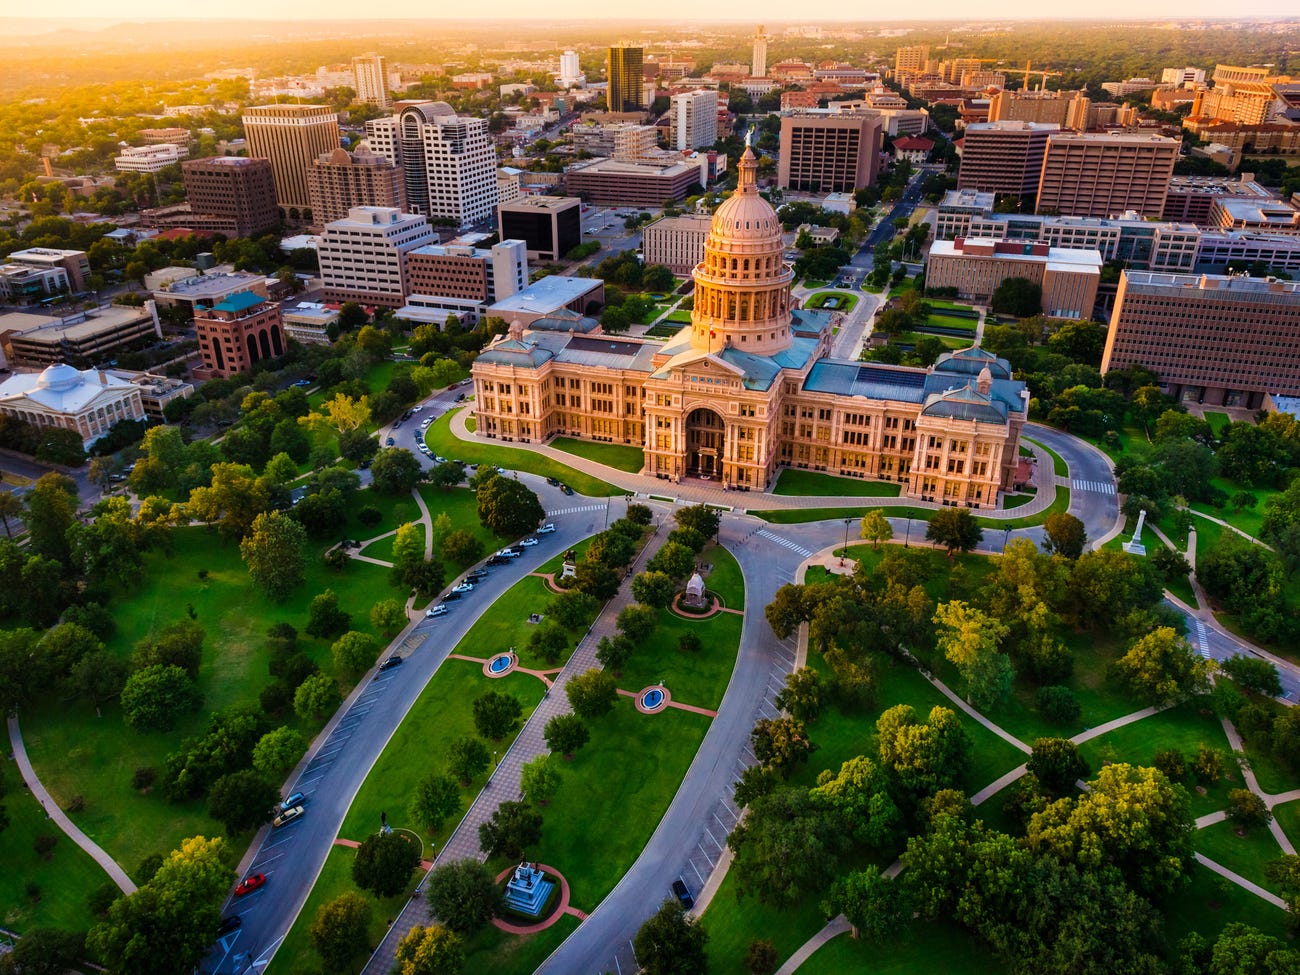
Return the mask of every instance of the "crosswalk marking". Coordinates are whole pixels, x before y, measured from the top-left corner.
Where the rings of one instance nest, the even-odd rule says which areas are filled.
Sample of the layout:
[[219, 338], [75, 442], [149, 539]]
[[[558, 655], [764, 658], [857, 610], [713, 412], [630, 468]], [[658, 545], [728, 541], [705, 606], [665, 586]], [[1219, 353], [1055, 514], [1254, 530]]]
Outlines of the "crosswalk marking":
[[1207, 642], [1206, 629], [1203, 621], [1196, 619], [1194, 623], [1199, 654], [1204, 658], [1208, 659], [1210, 655]]
[[588, 505], [577, 506], [554, 510], [547, 513], [547, 517], [557, 516], [575, 513], [603, 510], [607, 506], [602, 504], [592, 504]]
[[1115, 487], [1113, 483], [1104, 481], [1073, 479], [1070, 484], [1074, 490], [1083, 491], [1088, 491], [1108, 495], [1115, 495]]
[[809, 550], [788, 539], [764, 529], [760, 529], [756, 534], [759, 536], [766, 538], [795, 552], [805, 558], [810, 557], [813, 553]]

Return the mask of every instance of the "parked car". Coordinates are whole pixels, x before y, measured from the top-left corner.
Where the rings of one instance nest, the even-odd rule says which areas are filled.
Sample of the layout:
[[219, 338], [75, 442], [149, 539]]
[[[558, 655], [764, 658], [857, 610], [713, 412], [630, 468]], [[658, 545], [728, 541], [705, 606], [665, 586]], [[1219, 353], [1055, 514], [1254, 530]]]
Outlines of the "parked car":
[[426, 428], [433, 422], [433, 417], [427, 417], [422, 421], [421, 426], [422, 428]]
[[575, 493], [572, 488], [566, 484], [561, 484], [561, 489], [563, 493], [567, 496], [571, 496]]
[[460, 402], [465, 399], [465, 394], [461, 393], [456, 396], [455, 401]]
[[273, 828], [279, 828], [289, 824], [305, 814], [305, 807], [298, 805], [282, 811], [282, 812], [273, 819], [272, 824]]
[[479, 569], [467, 574], [466, 580], [475, 583], [479, 582], [488, 577], [489, 573], [483, 569]]
[[409, 413], [418, 413], [424, 409], [423, 403], [412, 407]]
[[300, 791], [296, 791], [283, 800], [280, 806], [281, 811], [287, 810], [295, 806], [305, 805], [307, 801], [306, 795]]
[[506, 564], [510, 561], [508, 558], [499, 554], [494, 554], [485, 561], [485, 565], [490, 566], [496, 566]]
[[522, 546], [529, 547], [537, 545], [540, 541], [535, 537], [529, 537], [522, 540], [518, 543]]
[[463, 598], [463, 593], [453, 590], [446, 593], [443, 597], [443, 603], [447, 602], [459, 600]]
[[391, 447], [395, 445], [395, 440], [392, 436], [386, 437], [385, 445]]
[[680, 878], [673, 882], [671, 887], [672, 891], [685, 910], [690, 910], [694, 905], [694, 900], [683, 880]]
[[261, 873], [249, 875], [236, 886], [234, 893], [236, 897], [241, 897], [251, 893], [260, 888], [266, 883], [266, 876]]
[[221, 920], [217, 933], [218, 937], [222, 936], [240, 928], [242, 924], [242, 918], [238, 915], [230, 915]]
[[513, 559], [519, 557], [523, 552], [511, 547], [506, 548], [501, 550], [496, 555], [508, 559]]
[[446, 605], [439, 603], [429, 608], [426, 612], [426, 618], [432, 618], [440, 617], [446, 615], [448, 611]]
[[538, 535], [554, 533], [556, 530], [554, 523], [546, 523], [537, 530]]
[[553, 477], [548, 477], [546, 480], [549, 485], [557, 487], [560, 486], [560, 482], [557, 478]]
[[379, 667], [379, 671], [385, 671], [401, 665], [405, 659], [399, 655], [394, 654], [383, 661]]
[[475, 583], [468, 581], [464, 581], [453, 588], [452, 592], [463, 593], [468, 593], [473, 591], [475, 587]]

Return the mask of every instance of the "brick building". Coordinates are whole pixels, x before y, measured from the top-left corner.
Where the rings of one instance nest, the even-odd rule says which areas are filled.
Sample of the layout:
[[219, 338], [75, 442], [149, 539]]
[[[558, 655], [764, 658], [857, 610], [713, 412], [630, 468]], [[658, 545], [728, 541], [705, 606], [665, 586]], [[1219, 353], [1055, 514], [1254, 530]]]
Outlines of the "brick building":
[[267, 159], [222, 156], [181, 162], [181, 166], [190, 209], [189, 220], [190, 225], [199, 223], [202, 229], [214, 230], [219, 224], [229, 236], [254, 236], [280, 227], [281, 219], [277, 204], [272, 166]]
[[786, 116], [781, 122], [778, 170], [778, 184], [781, 188], [805, 192], [849, 192], [875, 184], [879, 168], [879, 154], [882, 143], [882, 121], [877, 117], [842, 115], [833, 117], [803, 116]]
[[233, 294], [212, 306], [196, 306], [194, 320], [203, 360], [202, 369], [195, 370], [196, 378], [223, 378], [250, 370], [257, 362], [283, 355], [285, 347], [280, 305], [252, 292]]
[[306, 173], [313, 227], [318, 229], [330, 222], [346, 218], [350, 209], [355, 206], [379, 206], [405, 210], [405, 192], [400, 168], [383, 156], [367, 153], [350, 153], [340, 147], [314, 158]]

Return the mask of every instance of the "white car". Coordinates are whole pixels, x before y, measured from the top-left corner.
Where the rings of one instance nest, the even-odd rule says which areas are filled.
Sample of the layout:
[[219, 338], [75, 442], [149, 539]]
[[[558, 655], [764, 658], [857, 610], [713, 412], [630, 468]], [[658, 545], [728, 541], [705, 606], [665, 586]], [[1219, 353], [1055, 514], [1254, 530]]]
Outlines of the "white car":
[[538, 529], [536, 533], [537, 535], [554, 533], [556, 530], [556, 526], [552, 523], [546, 523]]
[[528, 547], [537, 545], [539, 541], [536, 537], [529, 537], [518, 542], [522, 546]]
[[443, 616], [447, 614], [448, 610], [445, 604], [440, 603], [429, 608], [426, 612], [426, 618], [434, 618]]
[[466, 581], [454, 587], [452, 591], [458, 593], [468, 593], [473, 591], [475, 587], [474, 583]]
[[424, 443], [419, 443], [418, 448], [422, 453], [426, 455], [430, 455], [431, 451]]
[[432, 417], [428, 417], [421, 422], [421, 427], [426, 428], [430, 425], [433, 419]]

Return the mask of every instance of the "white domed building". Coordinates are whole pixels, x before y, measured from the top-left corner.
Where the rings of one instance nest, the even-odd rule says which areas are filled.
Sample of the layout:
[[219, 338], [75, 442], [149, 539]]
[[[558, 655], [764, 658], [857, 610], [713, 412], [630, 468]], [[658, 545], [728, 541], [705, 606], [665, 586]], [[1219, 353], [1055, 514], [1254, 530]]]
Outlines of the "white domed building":
[[141, 389], [136, 384], [103, 370], [80, 370], [63, 363], [55, 363], [39, 373], [13, 375], [0, 385], [0, 415], [15, 417], [37, 427], [72, 429], [83, 439], [83, 446], [88, 447], [121, 420], [146, 420]]
[[852, 477], [901, 481], [903, 495], [950, 505], [993, 507], [999, 490], [1011, 488], [1030, 395], [1006, 362], [976, 347], [945, 354], [929, 369], [832, 359], [832, 313], [791, 307], [792, 271], [785, 263], [780, 218], [756, 188], [757, 160], [748, 148], [738, 165], [738, 190], [715, 211], [702, 262], [694, 270], [695, 290], [691, 326], [666, 343], [634, 338], [533, 332], [517, 327], [483, 351], [474, 364], [476, 432], [502, 441], [543, 442], [557, 435], [640, 446], [644, 451], [644, 473], [673, 481], [696, 476], [743, 490], [765, 490], [782, 466]]

